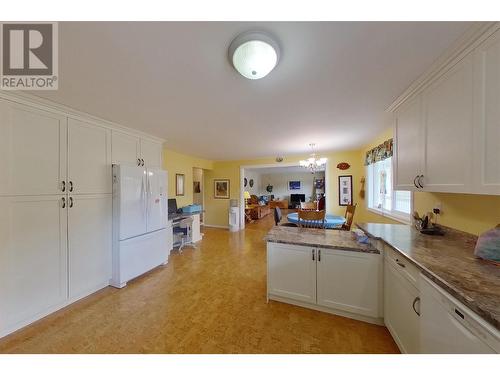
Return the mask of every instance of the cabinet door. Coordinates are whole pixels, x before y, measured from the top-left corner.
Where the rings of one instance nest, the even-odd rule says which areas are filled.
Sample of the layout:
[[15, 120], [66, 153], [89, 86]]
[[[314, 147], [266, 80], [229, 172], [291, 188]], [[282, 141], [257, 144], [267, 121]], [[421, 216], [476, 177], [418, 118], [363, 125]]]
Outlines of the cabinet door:
[[73, 186], [73, 194], [88, 194], [111, 193], [112, 187], [111, 148], [111, 131], [106, 128], [74, 119], [68, 119], [68, 180], [72, 182]]
[[475, 176], [473, 189], [475, 193], [486, 194], [500, 194], [500, 148], [498, 144], [500, 137], [500, 30], [489, 38], [475, 51], [474, 62], [475, 105], [474, 150], [473, 155]]
[[67, 298], [67, 209], [62, 207], [62, 196], [24, 196], [22, 197], [0, 197], [0, 335], [21, 327], [49, 313], [55, 308], [64, 303]]
[[66, 118], [52, 113], [43, 111], [27, 106], [0, 99], [0, 161], [0, 196], [60, 194], [62, 183], [66, 177]]
[[268, 294], [310, 303], [316, 303], [316, 260], [312, 253], [317, 251], [309, 247], [272, 243], [268, 243], [267, 247], [268, 267]]
[[150, 167], [154, 167], [161, 168], [162, 164], [162, 144], [158, 142], [151, 141], [143, 139], [140, 140], [141, 148], [141, 156], [145, 163], [145, 166]]
[[473, 62], [470, 55], [453, 67], [425, 91], [423, 95], [424, 108], [425, 158], [423, 171], [424, 177], [422, 181], [425, 191], [442, 192], [471, 192], [472, 179], [473, 92]]
[[421, 163], [423, 156], [422, 133], [422, 111], [421, 96], [419, 95], [400, 107], [395, 114], [395, 125], [394, 134], [395, 138], [394, 157], [394, 182], [396, 190], [417, 190], [414, 182], [416, 177], [420, 174], [421, 167]]
[[139, 161], [140, 157], [140, 139], [132, 135], [117, 131], [112, 131], [112, 164], [124, 164], [136, 166], [140, 165]]
[[[415, 298], [419, 296], [418, 290], [414, 287], [390, 264], [386, 261], [384, 264], [384, 321], [398, 346], [402, 352], [412, 354], [419, 353], [420, 340], [419, 317], [413, 309], [413, 305]], [[415, 306], [418, 312], [419, 305], [416, 301]]]
[[68, 215], [69, 270], [69, 287], [71, 299], [85, 296], [107, 285], [111, 277], [112, 221], [112, 195], [72, 196], [74, 203], [69, 202]]
[[317, 268], [317, 301], [319, 305], [371, 317], [377, 317], [381, 316], [380, 306], [381, 298], [382, 256], [378, 254], [371, 254], [329, 249], [318, 249]]

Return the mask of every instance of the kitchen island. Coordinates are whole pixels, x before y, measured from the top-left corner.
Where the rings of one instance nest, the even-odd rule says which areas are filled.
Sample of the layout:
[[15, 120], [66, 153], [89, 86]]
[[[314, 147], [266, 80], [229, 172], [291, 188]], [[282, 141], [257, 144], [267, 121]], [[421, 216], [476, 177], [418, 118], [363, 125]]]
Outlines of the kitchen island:
[[383, 325], [382, 296], [383, 258], [379, 250], [369, 244], [358, 243], [352, 232], [345, 231], [276, 226], [266, 235], [267, 247], [267, 299], [280, 301], [376, 324]]

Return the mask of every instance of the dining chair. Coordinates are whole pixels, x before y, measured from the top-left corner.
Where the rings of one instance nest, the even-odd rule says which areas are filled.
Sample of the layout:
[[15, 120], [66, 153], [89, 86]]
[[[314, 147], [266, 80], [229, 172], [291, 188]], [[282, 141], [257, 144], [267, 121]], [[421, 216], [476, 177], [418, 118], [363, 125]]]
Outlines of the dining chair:
[[303, 210], [317, 210], [317, 203], [315, 202], [301, 202], [300, 205], [300, 209]]
[[297, 227], [297, 225], [289, 222], [281, 223], [282, 217], [281, 210], [279, 207], [275, 207], [274, 210], [274, 218], [276, 226], [280, 225], [281, 226], [293, 227]]
[[298, 211], [298, 226], [304, 228], [314, 228], [325, 229], [325, 211], [321, 211], [303, 210], [302, 209]]
[[344, 224], [343, 224], [337, 228], [333, 228], [331, 229], [339, 230], [350, 231], [356, 207], [357, 204], [353, 205], [350, 205], [346, 206], [346, 210], [345, 217], [346, 220]]

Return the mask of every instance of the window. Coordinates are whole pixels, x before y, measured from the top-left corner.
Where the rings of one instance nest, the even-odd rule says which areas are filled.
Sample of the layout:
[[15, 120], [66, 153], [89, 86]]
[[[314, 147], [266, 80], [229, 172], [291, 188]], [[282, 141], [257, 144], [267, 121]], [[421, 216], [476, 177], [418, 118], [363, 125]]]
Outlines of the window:
[[412, 205], [412, 196], [410, 191], [397, 191], [393, 190], [392, 161], [392, 157], [390, 157], [366, 166], [367, 186], [367, 204], [369, 209], [373, 210], [382, 215], [409, 222]]

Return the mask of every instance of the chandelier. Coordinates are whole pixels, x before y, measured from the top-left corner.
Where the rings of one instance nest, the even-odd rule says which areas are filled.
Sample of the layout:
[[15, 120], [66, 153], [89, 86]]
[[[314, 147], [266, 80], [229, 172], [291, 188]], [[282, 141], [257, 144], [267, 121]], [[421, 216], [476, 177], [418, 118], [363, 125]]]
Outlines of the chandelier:
[[314, 152], [315, 143], [310, 143], [309, 146], [311, 147], [312, 151], [311, 155], [308, 159], [299, 161], [300, 166], [305, 168], [307, 169], [312, 173], [318, 172], [319, 171], [323, 171], [327, 162], [327, 158], [317, 158], [315, 153]]

